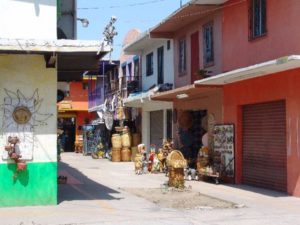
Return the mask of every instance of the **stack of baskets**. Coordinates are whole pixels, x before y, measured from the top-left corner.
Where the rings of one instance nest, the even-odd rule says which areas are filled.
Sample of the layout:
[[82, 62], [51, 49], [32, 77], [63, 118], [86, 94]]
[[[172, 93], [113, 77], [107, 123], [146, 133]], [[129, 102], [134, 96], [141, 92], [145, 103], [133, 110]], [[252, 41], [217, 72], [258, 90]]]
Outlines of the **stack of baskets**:
[[131, 161], [131, 148], [130, 150], [131, 144], [131, 137], [128, 128], [124, 128], [123, 127], [122, 132], [118, 133], [112, 135], [112, 161], [114, 162], [118, 162], [122, 161], [126, 162]]
[[131, 137], [128, 129], [124, 128], [121, 136], [122, 142], [121, 159], [121, 160], [126, 162], [131, 161], [131, 148], [130, 150], [131, 142]]
[[121, 135], [119, 134], [113, 134], [111, 140], [112, 138], [112, 161], [115, 162], [120, 162], [121, 160], [121, 154], [122, 142]]
[[141, 137], [140, 133], [133, 133], [132, 136], [132, 145], [131, 149], [132, 153], [131, 156], [131, 160], [134, 161], [135, 156], [138, 152], [138, 147], [137, 147], [140, 143], [141, 145]]

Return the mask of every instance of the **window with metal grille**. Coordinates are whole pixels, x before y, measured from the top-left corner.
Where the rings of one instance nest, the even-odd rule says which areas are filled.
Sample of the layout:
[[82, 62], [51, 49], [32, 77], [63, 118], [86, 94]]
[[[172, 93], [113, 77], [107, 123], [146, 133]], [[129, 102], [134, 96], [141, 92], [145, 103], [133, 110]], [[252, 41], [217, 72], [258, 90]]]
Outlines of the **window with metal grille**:
[[179, 39], [179, 56], [178, 71], [180, 75], [181, 75], [185, 74], [186, 70], [186, 41], [185, 39], [181, 39], [180, 41]]
[[203, 50], [204, 66], [211, 66], [214, 62], [214, 53], [213, 36], [213, 23], [211, 22], [206, 24], [203, 27], [203, 37], [204, 43]]
[[267, 33], [266, 24], [266, 0], [251, 0], [250, 3], [249, 16], [250, 22], [249, 20], [250, 28], [250, 39], [252, 39], [263, 36]]
[[146, 55], [146, 75], [149, 76], [153, 74], [153, 52], [152, 52]]

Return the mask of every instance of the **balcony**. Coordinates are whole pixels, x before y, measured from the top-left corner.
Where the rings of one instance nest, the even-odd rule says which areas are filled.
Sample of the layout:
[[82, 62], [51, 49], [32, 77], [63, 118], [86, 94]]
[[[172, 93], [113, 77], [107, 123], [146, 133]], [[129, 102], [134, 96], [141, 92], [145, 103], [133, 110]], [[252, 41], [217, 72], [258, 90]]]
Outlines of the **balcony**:
[[141, 76], [133, 76], [135, 77], [130, 77], [130, 79], [128, 79], [128, 77], [123, 78], [122, 81], [121, 96], [124, 98], [126, 98], [130, 95], [128, 94], [135, 93], [143, 91], [142, 90]]

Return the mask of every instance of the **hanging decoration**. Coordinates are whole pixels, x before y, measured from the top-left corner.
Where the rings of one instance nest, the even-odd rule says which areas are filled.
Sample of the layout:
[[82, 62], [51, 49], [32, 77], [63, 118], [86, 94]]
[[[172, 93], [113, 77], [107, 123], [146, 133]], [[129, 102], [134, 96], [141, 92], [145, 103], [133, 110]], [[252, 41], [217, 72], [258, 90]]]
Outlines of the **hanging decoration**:
[[113, 126], [113, 120], [114, 122], [113, 114], [111, 112], [107, 111], [104, 113], [104, 119], [106, 127], [108, 130], [112, 130]]

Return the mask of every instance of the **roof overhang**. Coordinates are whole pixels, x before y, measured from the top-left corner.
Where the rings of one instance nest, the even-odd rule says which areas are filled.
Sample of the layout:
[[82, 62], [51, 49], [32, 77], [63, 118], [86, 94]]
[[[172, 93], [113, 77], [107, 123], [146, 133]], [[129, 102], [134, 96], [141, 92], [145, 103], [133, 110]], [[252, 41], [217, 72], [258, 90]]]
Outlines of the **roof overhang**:
[[199, 96], [208, 94], [215, 91], [215, 90], [220, 88], [223, 86], [205, 86], [203, 85], [199, 86], [194, 84], [192, 85], [188, 85], [178, 88], [164, 92], [156, 94], [152, 96], [151, 97], [152, 100], [159, 101], [168, 101], [172, 102], [175, 101], [179, 101], [192, 100], [198, 98]]
[[0, 54], [41, 54], [45, 57], [46, 67], [57, 67], [58, 77], [58, 81], [75, 81], [82, 80], [82, 74], [87, 71], [92, 74], [99, 74], [99, 59], [100, 59], [111, 50], [111, 47], [104, 42], [100, 41], [82, 40], [46, 40], [24, 39], [0, 39]]
[[140, 55], [145, 48], [148, 48], [152, 46], [160, 44], [162, 41], [166, 40], [165, 38], [159, 39], [161, 38], [154, 38], [156, 39], [150, 38], [149, 30], [140, 35], [134, 40], [132, 42], [125, 46], [123, 50], [124, 50], [125, 54], [132, 55]]
[[150, 36], [153, 38], [173, 38], [175, 33], [175, 32], [188, 25], [194, 22], [219, 9], [219, 5], [221, 5], [229, 0], [194, 0], [187, 3], [173, 13], [153, 28], [150, 32]]
[[30, 53], [34, 54], [35, 53], [72, 53], [81, 52], [79, 53], [88, 52], [93, 52], [101, 56], [101, 54], [109, 52], [112, 48], [103, 41], [79, 40], [67, 40], [63, 39], [57, 40], [47, 40], [25, 39], [8, 39], [0, 38], [0, 52], [4, 52], [8, 53], [11, 52]]
[[293, 56], [288, 56], [269, 61], [262, 63], [239, 69], [224, 73], [208, 78], [196, 81], [195, 80], [195, 85], [201, 86], [205, 86], [212, 85], [212, 86], [219, 85], [224, 85], [241, 81], [254, 78], [265, 76], [284, 71], [294, 69], [300, 67], [300, 55], [291, 55]]

